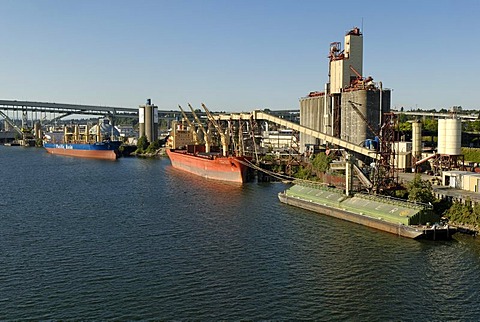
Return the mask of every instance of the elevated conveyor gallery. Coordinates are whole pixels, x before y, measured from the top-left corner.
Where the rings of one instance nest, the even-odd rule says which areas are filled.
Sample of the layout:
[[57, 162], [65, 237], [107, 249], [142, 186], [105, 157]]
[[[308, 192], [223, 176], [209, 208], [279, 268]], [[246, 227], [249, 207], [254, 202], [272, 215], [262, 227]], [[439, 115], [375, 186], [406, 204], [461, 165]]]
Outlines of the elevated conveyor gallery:
[[380, 159], [379, 155], [377, 155], [376, 151], [370, 150], [352, 143], [309, 128], [271, 115], [260, 111], [254, 111], [250, 114], [245, 113], [241, 114], [219, 115], [217, 119], [224, 120], [249, 120], [252, 116], [254, 120], [265, 120], [305, 134], [322, 140], [350, 151], [352, 151], [374, 159]]

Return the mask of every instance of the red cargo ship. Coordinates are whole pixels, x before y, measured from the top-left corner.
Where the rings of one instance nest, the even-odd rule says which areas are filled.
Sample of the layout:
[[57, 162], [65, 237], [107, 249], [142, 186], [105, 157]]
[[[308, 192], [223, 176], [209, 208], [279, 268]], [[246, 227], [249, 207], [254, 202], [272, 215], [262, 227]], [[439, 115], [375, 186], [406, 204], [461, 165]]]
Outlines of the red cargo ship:
[[173, 167], [205, 178], [232, 182], [243, 183], [247, 181], [249, 168], [248, 163], [251, 158], [247, 157], [222, 156], [221, 154], [199, 152], [193, 153], [187, 152], [187, 150], [175, 149], [167, 149], [166, 151], [171, 161]]
[[[249, 167], [251, 157], [243, 156], [239, 149], [233, 152], [229, 148], [230, 137], [226, 135], [224, 130], [203, 103], [202, 106], [206, 113], [209, 120], [216, 130], [221, 139], [222, 149], [218, 150], [212, 143], [211, 133], [203, 127], [202, 123], [196, 114], [192, 106], [189, 104], [191, 110], [199, 129], [203, 134], [203, 139], [197, 134], [195, 125], [191, 123], [180, 105], [179, 106], [185, 121], [189, 126], [172, 122], [172, 130], [167, 140], [167, 146], [170, 147], [166, 151], [173, 167], [205, 178], [240, 183], [248, 181], [250, 172]], [[216, 148], [218, 152], [213, 152]]]

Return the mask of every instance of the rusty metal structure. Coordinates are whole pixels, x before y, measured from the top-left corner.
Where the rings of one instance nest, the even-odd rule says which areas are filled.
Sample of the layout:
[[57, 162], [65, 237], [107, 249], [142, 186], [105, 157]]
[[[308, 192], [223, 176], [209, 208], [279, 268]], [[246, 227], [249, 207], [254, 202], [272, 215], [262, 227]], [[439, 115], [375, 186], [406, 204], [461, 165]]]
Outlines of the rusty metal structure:
[[398, 174], [396, 171], [394, 162], [396, 153], [394, 149], [395, 135], [395, 131], [397, 120], [395, 113], [384, 113], [384, 121], [380, 133], [380, 137], [379, 158], [377, 175], [375, 185], [378, 190], [387, 190], [396, 187], [398, 184]]

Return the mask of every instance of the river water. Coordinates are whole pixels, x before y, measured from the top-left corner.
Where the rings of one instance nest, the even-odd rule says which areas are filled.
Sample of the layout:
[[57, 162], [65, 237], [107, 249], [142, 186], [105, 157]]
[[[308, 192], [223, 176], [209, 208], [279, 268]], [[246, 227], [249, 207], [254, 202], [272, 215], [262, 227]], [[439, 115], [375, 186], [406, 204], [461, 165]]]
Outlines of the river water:
[[480, 312], [480, 241], [472, 237], [457, 235], [455, 240], [447, 242], [414, 241], [282, 204], [277, 200], [277, 194], [288, 186], [280, 183], [250, 183], [242, 185], [211, 181], [189, 175], [172, 168], [168, 159], [122, 158], [116, 161], [101, 161], [49, 155], [42, 148], [0, 147], [0, 320], [49, 320], [53, 319], [98, 320], [296, 320], [478, 320]]

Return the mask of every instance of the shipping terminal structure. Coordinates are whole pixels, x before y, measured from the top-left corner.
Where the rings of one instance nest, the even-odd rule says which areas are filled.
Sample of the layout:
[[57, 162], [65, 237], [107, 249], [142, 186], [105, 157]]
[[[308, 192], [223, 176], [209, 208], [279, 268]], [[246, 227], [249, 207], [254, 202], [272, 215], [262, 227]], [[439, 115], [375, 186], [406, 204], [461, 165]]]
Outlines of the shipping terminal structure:
[[[304, 153], [309, 153], [311, 149], [321, 145], [333, 150], [341, 150], [345, 165], [345, 190], [332, 190], [320, 185], [310, 185], [300, 182], [278, 195], [280, 201], [284, 203], [324, 214], [409, 238], [449, 239], [457, 230], [440, 222], [440, 216], [433, 213], [430, 205], [415, 204], [390, 198], [383, 198], [378, 194], [383, 190], [395, 188], [398, 183], [395, 165], [396, 160], [394, 126], [396, 122], [396, 115], [391, 112], [391, 90], [383, 87], [382, 82], [375, 83], [372, 77], [363, 77], [363, 36], [359, 28], [355, 27], [347, 32], [345, 36], [343, 50], [340, 42], [331, 42], [329, 52], [329, 81], [325, 85], [323, 91], [312, 91], [307, 96], [300, 99], [300, 126], [311, 131], [300, 130], [300, 145]], [[367, 195], [351, 191], [354, 172], [371, 194]]]
[[[211, 130], [201, 128], [203, 137], [196, 137], [195, 125], [188, 124], [173, 131], [176, 137], [169, 138], [173, 144], [167, 152], [174, 167], [209, 178], [217, 175], [216, 179], [227, 180], [231, 176], [223, 174], [215, 167], [207, 167], [206, 164], [212, 164], [216, 158], [243, 157], [242, 153], [229, 155], [224, 154], [229, 143], [226, 129], [220, 126], [220, 121], [230, 124], [235, 121], [239, 122], [249, 119], [258, 124], [259, 121], [271, 122], [300, 133], [299, 153], [307, 157], [316, 152], [319, 147], [328, 153], [339, 157], [344, 169], [344, 189], [327, 191], [320, 185], [309, 185], [301, 181], [296, 181], [292, 187], [278, 194], [279, 200], [286, 204], [310, 210], [409, 238], [449, 239], [457, 230], [442, 223], [439, 216], [433, 213], [429, 205], [413, 204], [406, 201], [380, 197], [383, 191], [397, 188], [395, 128], [396, 116], [391, 110], [391, 90], [383, 87], [382, 82], [375, 82], [371, 76], [363, 77], [363, 35], [358, 27], [346, 32], [343, 49], [340, 42], [334, 42], [330, 44], [328, 56], [329, 62], [328, 82], [324, 86], [323, 91], [312, 91], [300, 99], [300, 124], [276, 117], [262, 111], [254, 111], [250, 114], [211, 115], [206, 109], [209, 120], [209, 127], [211, 123], [222, 138], [223, 150], [212, 156], [210, 138]], [[242, 166], [250, 166], [249, 160], [238, 159], [240, 166], [230, 161], [231, 171], [243, 172]], [[188, 140], [182, 143], [177, 142], [183, 134]], [[196, 118], [197, 127], [202, 122]], [[363, 188], [358, 189], [358, 181]]]

